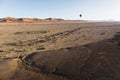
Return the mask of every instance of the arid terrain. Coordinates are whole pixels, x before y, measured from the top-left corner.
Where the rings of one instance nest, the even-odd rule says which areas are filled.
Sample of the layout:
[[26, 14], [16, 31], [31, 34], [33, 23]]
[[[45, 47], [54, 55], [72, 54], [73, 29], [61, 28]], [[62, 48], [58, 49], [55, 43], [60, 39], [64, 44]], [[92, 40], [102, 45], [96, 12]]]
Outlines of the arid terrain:
[[21, 23], [2, 22], [0, 24], [0, 80], [120, 80], [120, 22], [91, 22], [69, 21], [65, 21], [65, 23], [64, 20], [60, 22], [59, 21], [47, 22], [47, 21], [40, 23]]

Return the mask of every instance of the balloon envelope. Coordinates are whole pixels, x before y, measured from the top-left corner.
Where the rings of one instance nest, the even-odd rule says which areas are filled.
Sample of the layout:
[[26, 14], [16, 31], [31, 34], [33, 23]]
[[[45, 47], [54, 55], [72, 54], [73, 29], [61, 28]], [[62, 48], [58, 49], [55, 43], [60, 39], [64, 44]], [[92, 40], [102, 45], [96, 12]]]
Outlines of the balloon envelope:
[[82, 14], [80, 14], [80, 17], [82, 17]]

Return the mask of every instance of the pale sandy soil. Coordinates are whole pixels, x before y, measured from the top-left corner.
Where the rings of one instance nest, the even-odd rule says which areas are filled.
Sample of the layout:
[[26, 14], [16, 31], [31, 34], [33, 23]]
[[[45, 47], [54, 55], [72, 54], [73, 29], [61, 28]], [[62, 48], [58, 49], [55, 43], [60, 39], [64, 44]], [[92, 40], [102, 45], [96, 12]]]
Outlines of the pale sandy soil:
[[[65, 23], [39, 24], [13, 24], [1, 23], [0, 26], [0, 61], [1, 59], [0, 65], [0, 80], [9, 80], [17, 68], [17, 62], [16, 58], [17, 58], [21, 55], [25, 55], [30, 54], [34, 52], [38, 52], [50, 50], [54, 50], [69, 47], [71, 47], [83, 45], [90, 43], [94, 43], [105, 39], [109, 39], [113, 37], [116, 33], [116, 32], [120, 32], [120, 23], [118, 22], [110, 22], [112, 23], [106, 22], [97, 22], [93, 23]], [[3, 77], [2, 79], [1, 76], [5, 76], [4, 75], [8, 76], [7, 78]], [[5, 58], [5, 62], [4, 60]], [[10, 58], [10, 62], [9, 60]]]
[[11, 78], [16, 72], [18, 66], [17, 63], [18, 60], [16, 59], [10, 59], [12, 60], [1, 61], [0, 64], [0, 80], [7, 80], [11, 79]]

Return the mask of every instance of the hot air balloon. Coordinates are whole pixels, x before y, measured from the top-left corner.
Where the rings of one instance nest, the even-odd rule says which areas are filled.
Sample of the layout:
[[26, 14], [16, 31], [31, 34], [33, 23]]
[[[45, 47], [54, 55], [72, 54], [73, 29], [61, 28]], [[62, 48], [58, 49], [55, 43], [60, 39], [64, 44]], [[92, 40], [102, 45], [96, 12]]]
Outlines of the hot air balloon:
[[82, 17], [82, 14], [80, 14], [80, 17]]

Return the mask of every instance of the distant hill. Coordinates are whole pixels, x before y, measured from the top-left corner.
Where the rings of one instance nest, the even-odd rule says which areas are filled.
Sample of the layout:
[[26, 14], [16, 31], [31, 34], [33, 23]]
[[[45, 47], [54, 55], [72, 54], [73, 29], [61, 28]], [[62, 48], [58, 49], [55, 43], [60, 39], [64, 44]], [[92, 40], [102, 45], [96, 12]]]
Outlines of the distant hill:
[[48, 18], [44, 19], [34, 18], [16, 18], [10, 17], [6, 17], [4, 18], [0, 18], [0, 23], [39, 23], [44, 22], [42, 23], [47, 22], [71, 22], [69, 23], [74, 22], [87, 22], [83, 20], [66, 20], [58, 18]]
[[15, 18], [11, 17], [8, 17], [4, 18], [0, 18], [0, 22], [13, 23], [31, 23], [38, 22], [42, 22], [55, 21], [65, 21], [63, 19], [55, 18], [49, 18], [45, 19], [31, 18]]

